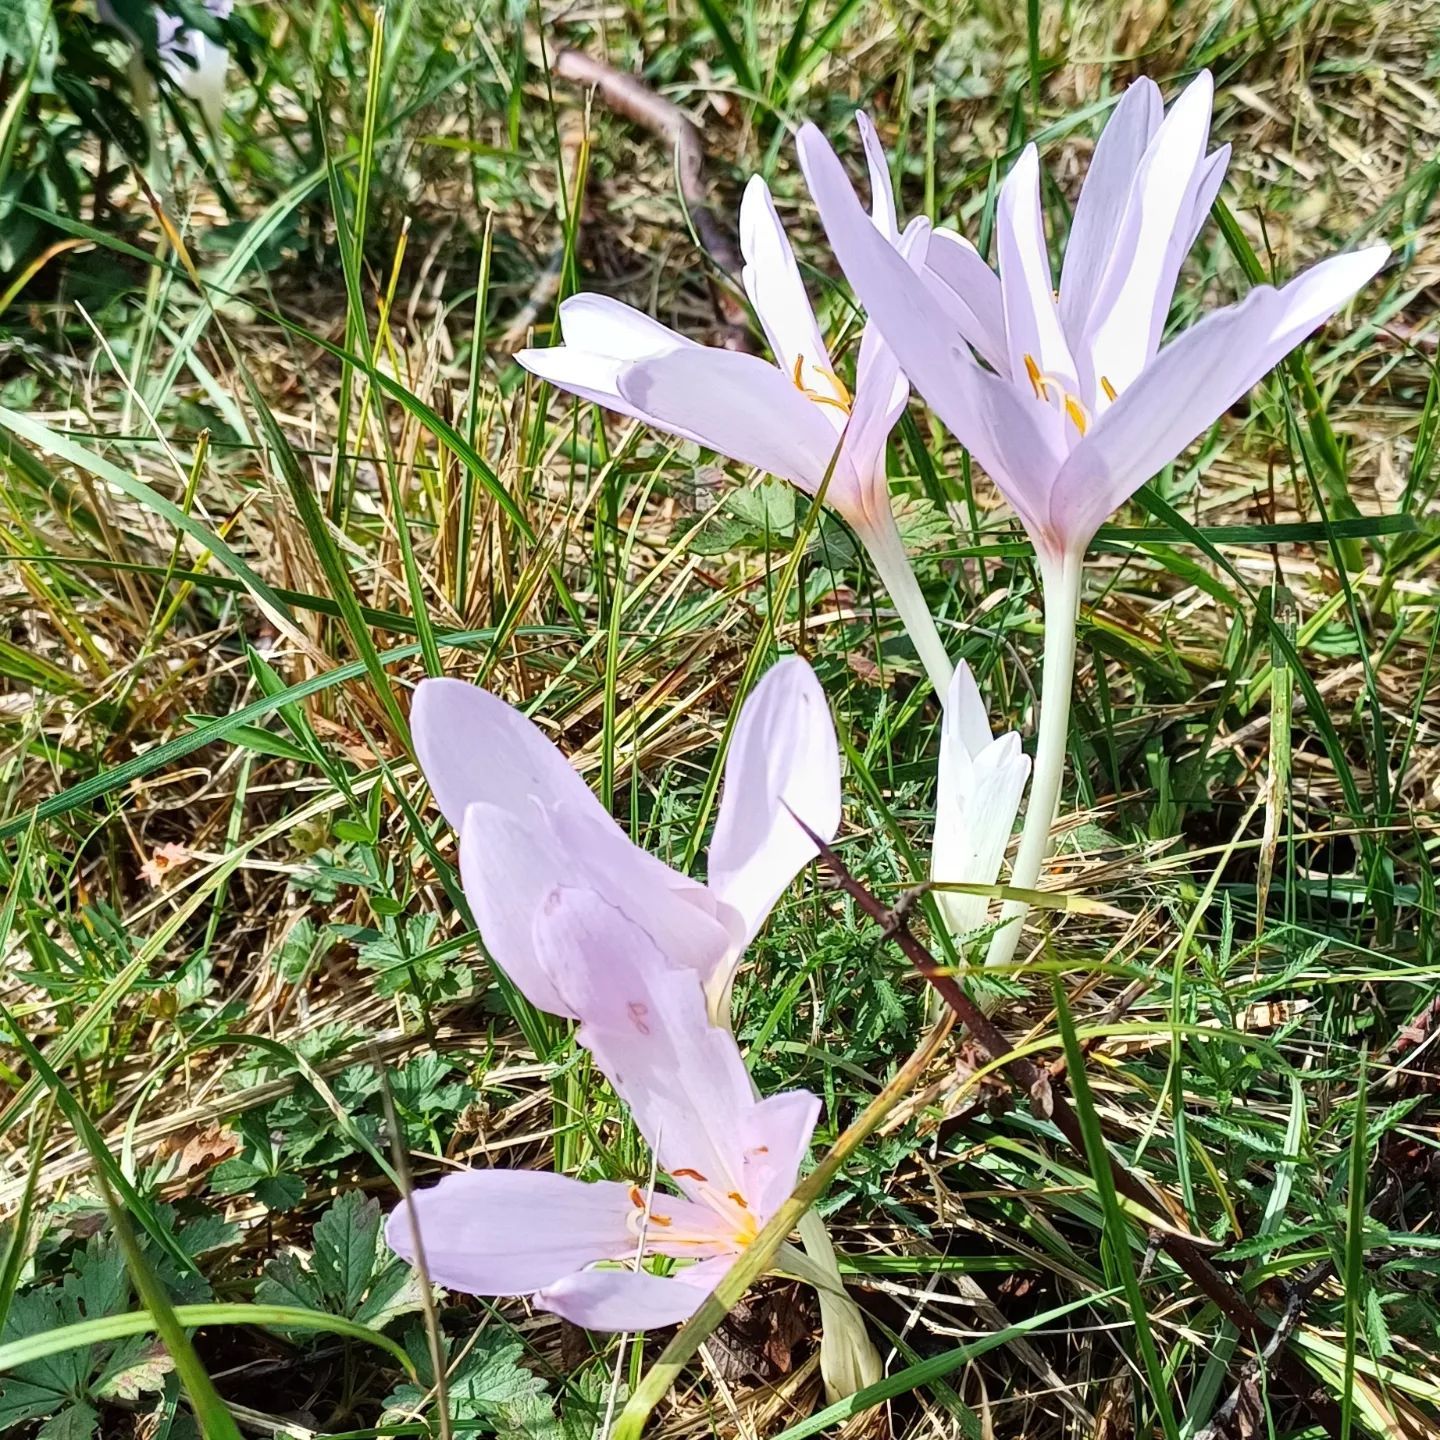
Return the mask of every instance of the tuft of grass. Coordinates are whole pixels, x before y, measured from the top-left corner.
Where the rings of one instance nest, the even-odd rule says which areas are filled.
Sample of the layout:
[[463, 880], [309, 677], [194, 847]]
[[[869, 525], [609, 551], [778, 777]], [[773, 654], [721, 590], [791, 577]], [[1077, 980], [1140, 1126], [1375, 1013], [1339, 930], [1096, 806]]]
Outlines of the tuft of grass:
[[[261, 40], [232, 82], [220, 144], [166, 110], [149, 164], [75, 130], [33, 65], [0, 55], [0, 170], [29, 182], [13, 212], [37, 237], [0, 285], [0, 954], [0, 1214], [0, 1416], [20, 1434], [179, 1427], [219, 1403], [248, 1430], [371, 1438], [445, 1429], [526, 1437], [589, 1435], [646, 1388], [663, 1336], [623, 1349], [514, 1302], [439, 1295], [430, 1332], [375, 1245], [376, 1209], [397, 1196], [393, 1145], [423, 1185], [453, 1165], [524, 1165], [646, 1184], [651, 1157], [560, 1024], [536, 1014], [486, 958], [457, 882], [454, 843], [412, 764], [408, 689], [439, 671], [480, 681], [535, 715], [640, 844], [683, 869], [703, 851], [736, 702], [779, 652], [809, 655], [834, 706], [846, 757], [845, 863], [887, 898], [923, 878], [934, 815], [938, 715], [915, 658], [843, 526], [782, 488], [534, 385], [507, 351], [553, 338], [555, 302], [578, 287], [620, 296], [702, 340], [730, 336], [729, 281], [696, 248], [667, 146], [549, 71], [562, 43], [645, 79], [701, 125], [718, 216], [753, 170], [770, 179], [845, 367], [853, 363], [854, 311], [828, 268], [787, 135], [805, 117], [852, 146], [851, 110], [864, 103], [890, 146], [903, 209], [956, 224], [988, 251], [998, 182], [1027, 139], [1046, 149], [1051, 232], [1061, 235], [1100, 122], [1130, 78], [1217, 71], [1217, 138], [1234, 143], [1231, 179], [1186, 268], [1176, 322], [1343, 244], [1384, 237], [1398, 257], [1369, 295], [1150, 485], [1099, 539], [1086, 587], [1070, 776], [1035, 940], [997, 998], [1027, 1054], [1068, 1073], [1090, 1145], [1141, 1172], [1231, 1280], [1278, 1323], [1297, 1302], [1295, 1342], [1349, 1434], [1429, 1433], [1440, 1421], [1433, 1244], [1436, 672], [1437, 196], [1432, 18], [1425, 6], [994, 4], [914, 13], [865, 2], [572, 12], [542, 29], [522, 6], [399, 3], [375, 12], [282, 3], [240, 7]], [[811, 1311], [782, 1281], [762, 1284], [658, 1403], [649, 1433], [800, 1436], [839, 1426], [918, 1434], [1200, 1433], [1242, 1410], [1289, 1434], [1301, 1411], [1173, 1266], [1149, 1263], [1129, 1215], [1039, 1118], [1007, 1105], [960, 1043], [944, 1051], [818, 1197], [876, 1333], [895, 1354], [884, 1383], [821, 1410]], [[739, 1034], [761, 1090], [804, 1084], [823, 1099], [820, 1156], [901, 1072], [927, 1016], [921, 989], [843, 897], [811, 874], [781, 904], [738, 980]], [[997, 723], [1030, 725], [1040, 625], [1032, 557], [984, 474], [916, 407], [889, 457], [902, 522], [951, 652], [975, 667]], [[61, 204], [31, 162], [36, 114], [73, 162], [79, 205]], [[109, 1185], [137, 1230], [124, 1254], [105, 1204]]]

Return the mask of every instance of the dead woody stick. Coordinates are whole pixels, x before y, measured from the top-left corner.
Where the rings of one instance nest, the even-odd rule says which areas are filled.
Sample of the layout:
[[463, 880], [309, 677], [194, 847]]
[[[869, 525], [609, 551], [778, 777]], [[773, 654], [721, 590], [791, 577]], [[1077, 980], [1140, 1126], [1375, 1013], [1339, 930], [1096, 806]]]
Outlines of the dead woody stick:
[[592, 87], [610, 110], [667, 141], [675, 154], [680, 192], [699, 241], [727, 282], [712, 285], [717, 312], [730, 333], [730, 348], [750, 349], [748, 313], [732, 287], [737, 281], [744, 263], [729, 229], [717, 219], [710, 203], [705, 170], [706, 153], [701, 131], [679, 106], [652, 91], [644, 82], [580, 51], [564, 47], [554, 57], [554, 75], [577, 85]]
[[[1036, 1114], [1052, 1121], [1080, 1157], [1087, 1153], [1079, 1119], [1046, 1070], [1014, 1052], [1013, 1045], [910, 931], [904, 908], [889, 910], [850, 873], [833, 849], [796, 817], [844, 892], [895, 941], [910, 963], [940, 994], [986, 1058], [996, 1063], [1026, 1096]], [[1218, 1272], [1196, 1242], [1167, 1226], [1156, 1226], [1152, 1238], [1239, 1332], [1249, 1337], [1257, 1354], [1264, 1355], [1276, 1332], [1242, 1294]], [[1286, 1344], [1288, 1330], [1278, 1329], [1283, 1338], [1274, 1358], [1278, 1373], [1331, 1437], [1341, 1434], [1340, 1410]], [[1144, 1184], [1111, 1157], [1109, 1162], [1115, 1188], [1145, 1211], [1158, 1214], [1164, 1209]]]

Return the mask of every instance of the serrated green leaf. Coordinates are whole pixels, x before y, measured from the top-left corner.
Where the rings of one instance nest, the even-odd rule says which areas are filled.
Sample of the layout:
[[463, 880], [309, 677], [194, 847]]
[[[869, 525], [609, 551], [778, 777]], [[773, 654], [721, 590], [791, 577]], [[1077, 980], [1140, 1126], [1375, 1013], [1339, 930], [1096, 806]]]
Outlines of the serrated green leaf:
[[166, 1376], [173, 1372], [174, 1364], [163, 1344], [152, 1336], [134, 1336], [116, 1347], [90, 1388], [97, 1397], [105, 1399], [134, 1400], [144, 1393], [158, 1392], [163, 1389]]
[[353, 1190], [342, 1194], [317, 1222], [314, 1232], [314, 1272], [327, 1308], [351, 1318], [356, 1317], [375, 1272], [377, 1248], [382, 1222], [379, 1203]]
[[286, 1254], [276, 1257], [267, 1263], [256, 1289], [256, 1302], [266, 1305], [294, 1306], [319, 1311], [325, 1310], [324, 1298], [317, 1278], [309, 1271], [303, 1268], [295, 1255]]
[[254, 1187], [254, 1197], [269, 1209], [275, 1211], [285, 1211], [295, 1208], [303, 1200], [306, 1190], [305, 1182], [294, 1174], [280, 1173], [272, 1175], [264, 1175], [257, 1178]]
[[97, 1430], [99, 1415], [95, 1408], [87, 1402], [80, 1401], [69, 1405], [49, 1419], [37, 1432], [36, 1440], [91, 1440]]
[[395, 1260], [375, 1277], [365, 1298], [352, 1318], [375, 1329], [382, 1329], [400, 1315], [420, 1309], [423, 1302], [423, 1286], [418, 1272], [405, 1261]]

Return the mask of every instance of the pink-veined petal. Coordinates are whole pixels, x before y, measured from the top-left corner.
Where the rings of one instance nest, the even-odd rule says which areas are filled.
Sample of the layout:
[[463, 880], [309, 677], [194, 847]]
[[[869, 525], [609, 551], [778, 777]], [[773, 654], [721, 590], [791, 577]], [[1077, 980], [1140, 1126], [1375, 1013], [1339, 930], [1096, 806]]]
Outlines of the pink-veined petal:
[[1014, 507], [1038, 543], [1046, 543], [1043, 525], [1049, 490], [1066, 452], [1059, 415], [1021, 393], [1010, 382], [981, 369], [924, 284], [900, 255], [879, 236], [861, 208], [840, 163], [816, 128], [807, 124], [799, 138], [802, 165], [830, 242], [846, 275], [916, 388], [960, 441], [968, 447]]
[[1051, 499], [1050, 526], [1072, 546], [1083, 548], [1106, 518], [1141, 485], [1203, 433], [1279, 361], [1340, 308], [1380, 270], [1390, 252], [1379, 246], [1322, 261], [1282, 288], [1258, 287], [1239, 304], [1211, 314], [1169, 344], [1105, 413], [1076, 448], [1057, 477]]
[[466, 1170], [445, 1176], [437, 1185], [415, 1192], [392, 1212], [386, 1223], [386, 1241], [395, 1252], [414, 1264], [416, 1225], [431, 1280], [462, 1293], [484, 1296], [527, 1295], [600, 1260], [622, 1258], [633, 1253], [637, 1241], [629, 1223], [636, 1210], [628, 1185], [605, 1181], [589, 1183], [548, 1172], [512, 1170]]
[[[809, 400], [779, 368], [751, 355], [703, 348], [637, 363], [620, 375], [620, 390], [627, 400], [669, 426], [694, 432], [714, 452], [788, 480], [812, 494], [818, 490], [839, 448], [845, 412]], [[857, 480], [842, 454], [836, 460], [827, 496], [840, 510], [857, 496]]]
[[896, 203], [887, 158], [873, 123], [865, 112], [856, 110], [855, 121], [860, 134], [865, 155], [870, 185], [872, 221], [881, 234], [892, 244], [898, 243], [900, 235]]
[[1190, 233], [1196, 192], [1204, 169], [1214, 83], [1204, 70], [1177, 99], [1152, 138], [1139, 167], [1104, 276], [1099, 283], [1079, 351], [1083, 357], [1081, 381], [1093, 406], [1106, 387], [1123, 393], [1155, 352], [1171, 302], [1181, 260], [1178, 242]]
[[[618, 388], [618, 376], [632, 362], [562, 345], [546, 348], [526, 348], [515, 352], [513, 359], [526, 370], [560, 390], [619, 414], [651, 424], [658, 422], [622, 397]], [[681, 435], [685, 440], [695, 437]]]
[[890, 503], [885, 467], [885, 454], [889, 437], [909, 401], [909, 385], [894, 354], [876, 326], [868, 323], [862, 332], [856, 372], [856, 385], [850, 419], [844, 436], [844, 452], [849, 468], [858, 480], [865, 498], [863, 507], [868, 514]]
[[1003, 298], [1000, 280], [969, 241], [950, 230], [935, 230], [931, 236], [925, 271], [934, 295], [970, 345], [1000, 376], [1010, 376]]
[[1158, 87], [1145, 76], [1130, 84], [1117, 104], [1096, 145], [1075, 208], [1062, 268], [1058, 306], [1061, 322], [1073, 352], [1080, 346], [1098, 285], [1105, 272], [1125, 210], [1127, 199], [1147, 146], [1163, 118], [1163, 102]]
[[555, 872], [557, 881], [585, 886], [605, 896], [646, 934], [670, 964], [694, 971], [704, 984], [710, 984], [718, 968], [737, 955], [744, 942], [743, 917], [707, 886], [674, 870], [622, 836], [623, 843], [613, 843], [609, 817], [568, 803], [554, 807], [549, 818], [562, 864]]
[[659, 949], [669, 964], [694, 971], [703, 985], [738, 952], [741, 923], [700, 884], [673, 871], [629, 841], [596, 805], [556, 804], [548, 808], [534, 801], [516, 813], [480, 801], [470, 806], [461, 827], [460, 870], [465, 893], [489, 955], [534, 1006], [546, 1012], [574, 1017], [576, 1013], [545, 967], [533, 944], [534, 922], [550, 892], [561, 883], [586, 885], [603, 891]]
[[820, 1109], [820, 1100], [809, 1092], [796, 1090], [773, 1095], [760, 1101], [746, 1118], [743, 1134], [743, 1189], [757, 1215], [768, 1219], [790, 1195], [798, 1182], [798, 1171], [808, 1153]]
[[532, 1005], [544, 1012], [574, 1018], [574, 1012], [536, 956], [532, 942], [533, 924], [548, 894], [572, 869], [543, 807], [533, 804], [529, 816], [520, 816], [485, 802], [471, 804], [460, 827], [460, 871], [465, 894], [489, 956]]
[[1000, 189], [996, 227], [998, 263], [1004, 310], [1010, 376], [1017, 386], [1026, 384], [1028, 371], [1032, 366], [1070, 392], [1076, 390], [1075, 367], [1056, 311], [1052, 273], [1046, 245], [1040, 197], [1038, 152], [1033, 144], [1027, 145]]
[[534, 1296], [537, 1307], [559, 1315], [574, 1324], [593, 1331], [612, 1333], [646, 1330], [686, 1322], [734, 1263], [735, 1256], [713, 1258], [664, 1277], [641, 1271], [610, 1269], [585, 1271], [564, 1277]]
[[[873, 323], [867, 323], [862, 331], [850, 417], [845, 429], [844, 454], [861, 483], [864, 509], [868, 519], [882, 524], [891, 508], [884, 456], [890, 435], [909, 401], [909, 384], [892, 349]], [[923, 216], [914, 218], [896, 243], [899, 252], [919, 274], [928, 249], [930, 228]]]
[[745, 262], [741, 277], [776, 360], [786, 375], [794, 375], [797, 366], [826, 372], [833, 368], [821, 335], [790, 243], [776, 211], [771, 193], [759, 175], [750, 178], [743, 196], [740, 213], [740, 243]]
[[693, 1202], [738, 1215], [753, 1204], [745, 1193], [747, 1145], [751, 1145], [757, 1106], [747, 1071], [733, 1035], [709, 1022], [704, 993], [694, 973], [672, 968], [637, 925], [595, 892], [564, 887], [553, 890], [533, 928], [538, 961], [582, 1021], [578, 1037], [631, 1110], [638, 1128], [654, 1149], [661, 1166]]
[[[460, 872], [488, 950], [504, 971], [538, 1007], [557, 1014], [554, 991], [536, 970], [529, 949], [530, 924], [541, 900], [558, 879], [587, 877], [613, 895], [674, 959], [708, 977], [738, 942], [739, 919], [725, 912], [699, 883], [675, 872], [631, 841], [552, 742], [522, 712], [479, 687], [448, 679], [424, 679], [417, 688], [410, 718], [417, 756], [441, 811], [462, 836]], [[468, 812], [478, 804], [470, 839], [464, 837]]]
[[841, 806], [839, 750], [833, 723], [822, 689], [809, 664], [799, 657], [789, 657], [772, 666], [746, 699], [735, 727], [726, 761], [724, 790], [708, 858], [709, 888], [744, 917], [746, 944], [759, 931], [780, 895], [817, 851], [794, 817], [798, 816], [827, 843], [839, 828]]

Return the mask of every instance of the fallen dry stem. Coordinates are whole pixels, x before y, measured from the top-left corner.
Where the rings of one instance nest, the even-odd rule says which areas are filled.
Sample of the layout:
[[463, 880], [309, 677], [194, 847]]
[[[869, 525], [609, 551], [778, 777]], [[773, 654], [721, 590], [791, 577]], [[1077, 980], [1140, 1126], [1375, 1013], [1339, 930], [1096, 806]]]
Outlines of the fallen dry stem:
[[[1061, 1092], [1051, 1084], [1050, 1071], [1017, 1054], [1009, 1039], [937, 962], [910, 930], [904, 908], [890, 910], [854, 877], [833, 850], [796, 816], [846, 894], [895, 941], [912, 965], [936, 990], [969, 1033], [977, 1048], [1026, 1094], [1035, 1113], [1052, 1121], [1082, 1160], [1087, 1154], [1079, 1119]], [[1218, 1272], [1196, 1243], [1170, 1228], [1156, 1226], [1150, 1236], [1233, 1325], [1263, 1354], [1275, 1331], [1247, 1299]], [[1275, 1358], [1279, 1373], [1330, 1436], [1341, 1434], [1339, 1409], [1293, 1353], [1284, 1348]], [[1145, 1186], [1111, 1156], [1109, 1162], [1116, 1190], [1148, 1212], [1165, 1210]]]
[[[701, 245], [731, 285], [736, 282], [744, 264], [731, 233], [711, 209], [705, 171], [706, 153], [702, 132], [680, 107], [651, 90], [644, 82], [578, 50], [566, 48], [556, 53], [554, 75], [575, 84], [591, 87], [613, 112], [670, 142], [675, 155], [680, 192]], [[730, 348], [750, 349], [748, 314], [734, 292], [725, 283], [714, 286], [715, 305], [729, 333]]]

